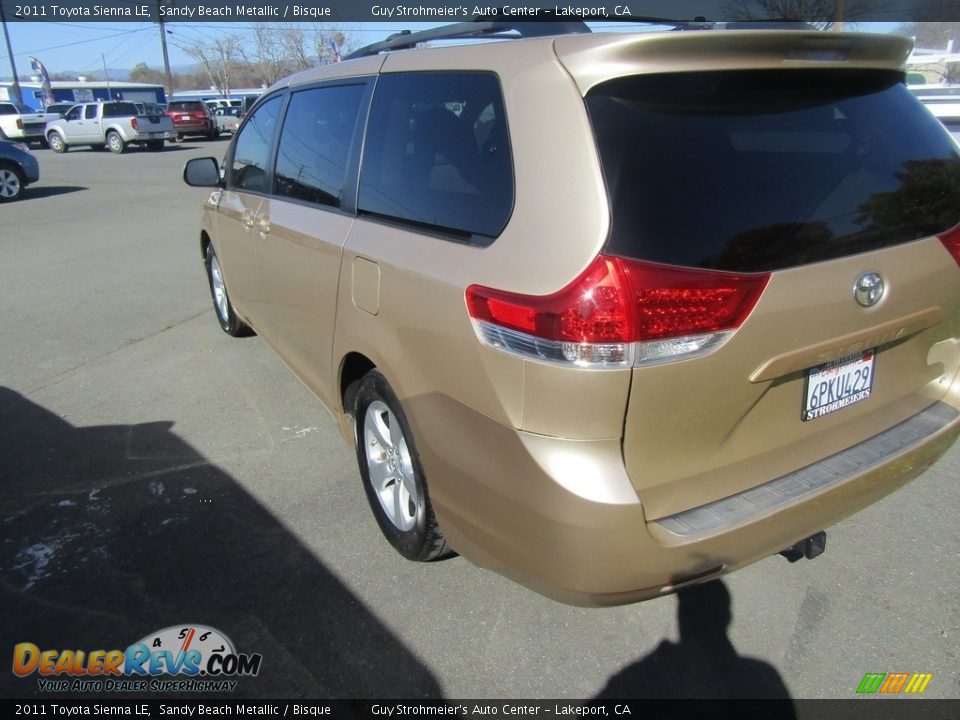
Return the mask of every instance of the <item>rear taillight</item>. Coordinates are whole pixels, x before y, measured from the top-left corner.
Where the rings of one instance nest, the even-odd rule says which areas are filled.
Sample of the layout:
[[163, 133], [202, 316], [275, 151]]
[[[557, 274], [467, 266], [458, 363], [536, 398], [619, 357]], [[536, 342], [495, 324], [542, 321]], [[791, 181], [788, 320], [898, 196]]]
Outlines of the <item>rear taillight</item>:
[[132, 129], [136, 130], [138, 127], [138, 119], [134, 116], [131, 120], [131, 125]]
[[740, 274], [679, 268], [601, 255], [572, 283], [554, 294], [543, 296], [520, 295], [475, 285], [466, 290], [466, 305], [482, 343], [532, 359], [591, 367], [615, 367], [666, 362], [704, 354], [718, 348], [752, 311], [769, 278], [768, 274]]
[[938, 236], [943, 244], [953, 257], [959, 266], [960, 264], [960, 224]]

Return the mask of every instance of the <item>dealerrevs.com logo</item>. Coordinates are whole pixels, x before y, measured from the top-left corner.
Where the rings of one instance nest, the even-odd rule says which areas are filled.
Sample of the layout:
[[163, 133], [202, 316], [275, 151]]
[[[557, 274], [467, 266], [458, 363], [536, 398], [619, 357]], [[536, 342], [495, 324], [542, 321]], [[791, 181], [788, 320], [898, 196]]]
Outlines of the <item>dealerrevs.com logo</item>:
[[29, 641], [14, 646], [13, 673], [22, 679], [37, 675], [38, 689], [45, 692], [232, 692], [238, 684], [237, 678], [257, 676], [263, 659], [259, 653], [247, 654], [237, 652], [233, 643], [226, 635], [211, 627], [195, 624], [184, 624], [163, 629], [147, 636], [123, 650], [44, 650]]

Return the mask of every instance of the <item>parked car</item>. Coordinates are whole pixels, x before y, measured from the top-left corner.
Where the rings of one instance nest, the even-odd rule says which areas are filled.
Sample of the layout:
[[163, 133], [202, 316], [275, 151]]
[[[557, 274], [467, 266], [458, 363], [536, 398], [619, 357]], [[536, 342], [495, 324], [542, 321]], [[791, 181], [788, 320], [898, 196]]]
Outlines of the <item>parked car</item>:
[[242, 108], [236, 107], [218, 107], [213, 112], [213, 117], [218, 133], [222, 134], [226, 133], [231, 134], [235, 133], [239, 126], [242, 112]]
[[167, 105], [166, 114], [173, 121], [177, 135], [177, 139], [182, 139], [189, 136], [203, 136], [214, 141], [219, 135], [216, 125], [208, 107], [201, 101], [172, 101]]
[[31, 184], [38, 182], [40, 176], [38, 160], [29, 150], [26, 144], [12, 141], [0, 140], [0, 202], [7, 202], [17, 200], [21, 198], [26, 187]]
[[51, 113], [38, 113], [28, 106], [22, 103], [5, 101], [0, 101], [0, 139], [18, 140], [28, 144], [31, 142], [42, 143], [44, 139], [44, 130], [46, 123], [50, 120], [56, 119], [58, 115]]
[[960, 430], [960, 151], [903, 84], [910, 41], [896, 36], [731, 30], [593, 35], [583, 24], [543, 24], [560, 35], [417, 49], [422, 39], [545, 31], [542, 24], [477, 23], [400, 37], [365, 49], [341, 63], [302, 72], [272, 86], [251, 111], [223, 157], [190, 160], [183, 171], [188, 184], [209, 188], [197, 237], [219, 325], [231, 336], [257, 332], [329, 409], [355, 450], [367, 500], [386, 539], [406, 558], [428, 561], [455, 551], [561, 601], [587, 605], [619, 604], [649, 598], [721, 575], [779, 551], [812, 558], [824, 550], [825, 529], [906, 484], [942, 456]]
[[173, 123], [165, 115], [151, 116], [141, 115], [133, 103], [120, 101], [81, 103], [71, 108], [64, 117], [47, 123], [45, 132], [47, 141], [54, 152], [61, 153], [76, 145], [89, 145], [95, 148], [106, 148], [115, 153], [123, 153], [129, 144], [145, 145], [149, 150], [158, 151], [163, 149], [165, 140], [174, 136]]

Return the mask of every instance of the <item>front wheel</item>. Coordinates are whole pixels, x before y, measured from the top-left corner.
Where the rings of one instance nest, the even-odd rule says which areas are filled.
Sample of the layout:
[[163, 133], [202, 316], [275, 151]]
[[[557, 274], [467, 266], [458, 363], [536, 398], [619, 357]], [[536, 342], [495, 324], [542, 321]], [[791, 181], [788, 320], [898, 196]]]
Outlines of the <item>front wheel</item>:
[[26, 183], [23, 175], [19, 168], [13, 165], [0, 165], [0, 202], [7, 202], [17, 200], [22, 196]]
[[63, 153], [67, 150], [67, 146], [62, 136], [56, 132], [51, 132], [47, 139], [50, 148], [56, 153]]
[[110, 151], [116, 154], [122, 154], [126, 148], [126, 144], [118, 133], [114, 132], [108, 132], [106, 139], [106, 144]]
[[384, 536], [399, 553], [410, 560], [427, 561], [438, 559], [452, 552], [441, 533], [430, 502], [423, 470], [412, 434], [399, 400], [381, 373], [373, 370], [363, 377], [356, 396], [354, 410], [357, 454], [359, 466], [369, 504]]
[[207, 246], [205, 263], [213, 302], [218, 321], [223, 331], [236, 338], [253, 334], [251, 328], [238, 318], [229, 299], [218, 259], [211, 244]]

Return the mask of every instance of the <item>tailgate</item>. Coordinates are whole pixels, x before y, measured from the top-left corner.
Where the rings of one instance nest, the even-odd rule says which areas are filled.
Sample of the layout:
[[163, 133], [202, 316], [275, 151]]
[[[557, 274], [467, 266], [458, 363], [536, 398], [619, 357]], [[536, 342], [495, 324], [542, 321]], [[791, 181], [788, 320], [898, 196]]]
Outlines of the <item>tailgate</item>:
[[[960, 149], [907, 89], [896, 63], [903, 44], [870, 38], [821, 39], [816, 34], [778, 33], [738, 34], [704, 33], [692, 39], [557, 41], [558, 53], [584, 91], [610, 200], [611, 230], [604, 252], [640, 266], [631, 285], [643, 326], [624, 426], [623, 450], [627, 471], [653, 520], [734, 495], [805, 467], [884, 432], [944, 398], [957, 367], [960, 267], [939, 237], [960, 223]], [[723, 317], [717, 309], [745, 285], [763, 288], [759, 300]], [[670, 275], [663, 268], [685, 268], [683, 284], [664, 291], [643, 278]], [[796, 60], [817, 46], [824, 51], [802, 64]]]
[[[724, 498], [802, 468], [881, 433], [945, 397], [957, 365], [956, 345], [960, 271], [940, 241], [935, 238], [856, 256], [773, 273], [761, 299], [746, 322], [721, 349], [702, 358], [635, 370], [625, 426], [624, 453], [628, 472], [643, 501], [649, 519], [655, 519]], [[885, 295], [875, 308], [865, 310], [854, 301], [853, 284], [864, 272], [876, 272], [885, 279]], [[847, 378], [840, 369], [823, 366], [838, 358], [848, 358]]]

